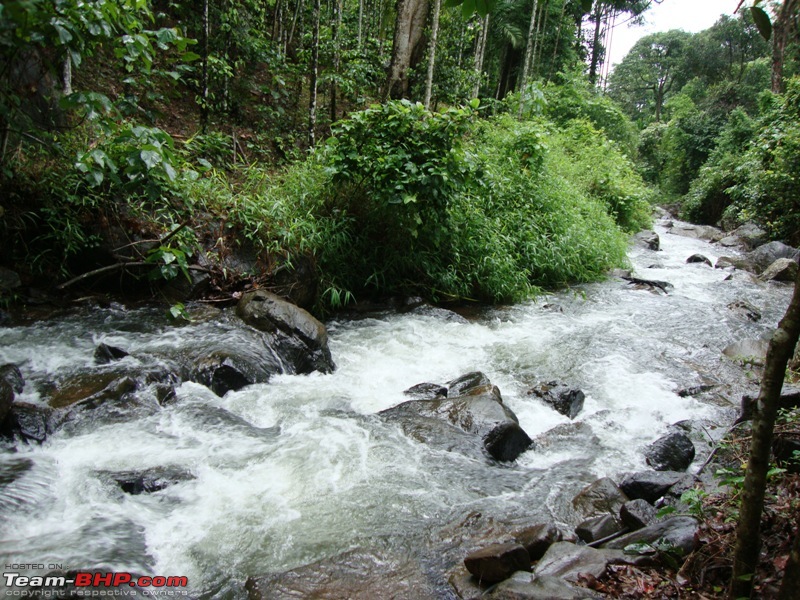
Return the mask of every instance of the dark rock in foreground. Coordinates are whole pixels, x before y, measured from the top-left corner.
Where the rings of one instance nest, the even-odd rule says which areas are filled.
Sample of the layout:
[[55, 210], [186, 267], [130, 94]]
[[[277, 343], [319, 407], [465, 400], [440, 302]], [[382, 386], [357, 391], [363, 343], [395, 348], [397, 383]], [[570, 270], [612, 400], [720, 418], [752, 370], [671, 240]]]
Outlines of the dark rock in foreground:
[[156, 492], [183, 481], [194, 479], [194, 475], [190, 472], [179, 468], [156, 467], [142, 471], [131, 471], [112, 473], [103, 473], [115, 482], [123, 492], [133, 495]]
[[514, 539], [527, 550], [531, 561], [537, 561], [543, 556], [551, 545], [562, 540], [562, 533], [553, 523], [534, 525], [514, 533]]
[[622, 490], [631, 500], [641, 499], [653, 505], [660, 498], [667, 494], [672, 487], [681, 482], [693, 482], [694, 478], [686, 473], [674, 471], [645, 471], [627, 475], [619, 485]]
[[649, 526], [616, 539], [604, 544], [602, 548], [615, 549], [623, 549], [630, 545], [639, 544], [651, 546], [654, 553], [656, 548], [668, 548], [672, 551], [680, 552], [684, 556], [690, 553], [696, 547], [699, 528], [698, 522], [694, 517], [678, 516], [659, 521]]
[[582, 518], [597, 516], [607, 514], [616, 516], [624, 503], [628, 501], [628, 497], [621, 491], [614, 481], [609, 478], [601, 478], [581, 490], [572, 500], [573, 507], [578, 515]]
[[800, 251], [787, 245], [777, 241], [773, 241], [762, 245], [751, 252], [747, 253], [746, 258], [754, 265], [756, 272], [760, 274], [776, 261], [783, 258], [790, 259], [796, 262], [800, 256]]
[[643, 499], [636, 499], [628, 502], [620, 509], [620, 518], [624, 526], [633, 531], [646, 527], [655, 521], [657, 517], [657, 513], [655, 508], [650, 503]]
[[582, 522], [576, 527], [575, 532], [580, 540], [589, 544], [604, 539], [621, 531], [623, 526], [620, 523], [613, 515], [608, 514], [587, 519]]
[[660, 248], [660, 240], [658, 235], [656, 232], [649, 230], [643, 230], [634, 235], [633, 239], [635, 245], [651, 250], [658, 251]]
[[769, 281], [792, 282], [796, 279], [798, 271], [798, 263], [794, 260], [787, 258], [781, 258], [773, 262], [760, 276], [762, 280]]
[[494, 583], [509, 578], [515, 571], [529, 571], [531, 567], [531, 560], [527, 551], [522, 545], [514, 543], [506, 543], [504, 544], [495, 544], [480, 550], [470, 553], [464, 560], [465, 567], [480, 582], [487, 582]]
[[705, 256], [700, 254], [695, 254], [686, 259], [686, 263], [689, 264], [700, 263], [704, 263], [711, 267], [713, 267], [712, 261]]
[[660, 438], [648, 447], [645, 453], [647, 463], [658, 471], [684, 471], [690, 466], [695, 456], [695, 448], [690, 438], [683, 433], [673, 432]]
[[523, 572], [518, 572], [508, 579], [497, 585], [488, 595], [489, 600], [593, 600], [605, 597], [595, 593], [588, 589], [571, 585], [559, 577], [544, 575], [536, 576]]

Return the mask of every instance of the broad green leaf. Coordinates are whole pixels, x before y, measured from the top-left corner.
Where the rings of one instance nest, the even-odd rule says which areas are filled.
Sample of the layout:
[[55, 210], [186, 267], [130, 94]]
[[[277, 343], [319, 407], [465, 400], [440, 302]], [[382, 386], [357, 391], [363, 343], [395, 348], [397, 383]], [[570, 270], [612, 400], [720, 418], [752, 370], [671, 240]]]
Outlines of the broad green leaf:
[[472, 16], [476, 9], [476, 4], [475, 0], [464, 0], [462, 6], [462, 15], [467, 19]]
[[147, 167], [148, 171], [157, 165], [162, 162], [162, 157], [159, 151], [152, 150], [142, 150], [140, 153], [140, 157]]
[[588, 13], [592, 10], [593, 0], [581, 0], [581, 7], [584, 14]]
[[772, 33], [772, 26], [770, 18], [762, 8], [755, 6], [750, 8], [753, 19], [761, 35], [765, 40], [769, 41]]

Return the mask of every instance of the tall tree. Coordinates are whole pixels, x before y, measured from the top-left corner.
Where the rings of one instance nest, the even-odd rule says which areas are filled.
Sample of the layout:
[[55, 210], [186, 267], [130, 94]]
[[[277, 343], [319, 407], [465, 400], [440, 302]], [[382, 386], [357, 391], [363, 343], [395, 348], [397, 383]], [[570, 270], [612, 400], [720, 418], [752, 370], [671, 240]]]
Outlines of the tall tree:
[[392, 52], [387, 81], [383, 94], [384, 98], [408, 98], [409, 86], [408, 71], [418, 63], [421, 56], [420, 49], [426, 22], [429, 5], [429, 0], [397, 0], [396, 7], [396, 16]]
[[310, 147], [314, 147], [316, 139], [317, 103], [319, 63], [320, 16], [321, 9], [320, 4], [320, 0], [314, 0], [312, 21], [313, 25], [312, 52], [309, 91], [309, 97], [308, 142]]

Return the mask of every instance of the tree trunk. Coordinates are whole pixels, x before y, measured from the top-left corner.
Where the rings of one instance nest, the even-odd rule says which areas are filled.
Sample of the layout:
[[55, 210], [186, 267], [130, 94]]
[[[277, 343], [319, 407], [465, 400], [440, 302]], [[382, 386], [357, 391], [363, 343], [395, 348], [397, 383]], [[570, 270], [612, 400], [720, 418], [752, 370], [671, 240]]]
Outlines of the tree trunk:
[[341, 46], [340, 39], [342, 24], [343, 0], [335, 0], [334, 9], [336, 13], [333, 21], [332, 32], [332, 39], [334, 47], [333, 68], [333, 76], [331, 80], [330, 99], [330, 112], [331, 124], [337, 120], [337, 85], [336, 80], [339, 73], [341, 58]]
[[797, 598], [797, 591], [800, 590], [800, 527], [795, 534], [794, 540], [787, 564], [784, 571], [784, 576], [779, 593], [778, 600], [792, 600]]
[[593, 17], [595, 21], [595, 27], [591, 52], [591, 59], [589, 75], [590, 84], [595, 85], [597, 81], [597, 73], [601, 50], [600, 37], [603, 12], [602, 2], [597, 0], [595, 12]]
[[62, 92], [64, 96], [72, 94], [72, 60], [68, 52], [62, 63]]
[[309, 113], [308, 136], [309, 147], [313, 148], [315, 144], [315, 138], [317, 103], [318, 73], [319, 63], [319, 42], [320, 20], [320, 10], [321, 12], [320, 0], [314, 0], [313, 17], [313, 29], [312, 54], [309, 93]]
[[566, 8], [567, 0], [562, 0], [562, 6], [557, 31], [552, 60], [552, 62], [548, 71], [548, 76], [547, 81], [550, 82], [555, 66], [558, 53], [562, 29]]
[[364, 0], [359, 0], [358, 28], [357, 39], [357, 49], [360, 50], [362, 46], [363, 24]]
[[524, 103], [525, 89], [532, 66], [534, 50], [534, 41], [537, 22], [537, 12], [540, 4], [539, 0], [534, 0], [529, 26], [526, 49], [521, 78], [520, 83], [520, 92], [518, 116], [520, 119], [523, 113]]
[[728, 596], [730, 600], [750, 597], [753, 583], [752, 577], [756, 570], [760, 549], [759, 534], [773, 434], [779, 399], [784, 380], [787, 364], [793, 354], [800, 332], [800, 274], [798, 274], [792, 299], [787, 311], [773, 335], [769, 345], [759, 394], [753, 419], [751, 448], [743, 486], [740, 514], [738, 520], [732, 580]]
[[435, 56], [437, 43], [441, 4], [441, 0], [434, 0], [434, 9], [430, 43], [429, 48], [428, 67], [427, 72], [424, 105], [426, 109], [430, 109], [435, 62]]
[[484, 18], [481, 32], [479, 36], [478, 45], [475, 56], [475, 84], [473, 90], [472, 97], [476, 99], [479, 95], [483, 76], [483, 67], [486, 47], [487, 45], [490, 14], [488, 13]]
[[786, 46], [788, 41], [795, 33], [796, 22], [795, 15], [798, 9], [798, 0], [785, 0], [779, 10], [773, 24], [772, 40], [773, 38], [771, 88], [774, 93], [783, 93], [784, 89], [783, 70]]
[[208, 71], [210, 27], [209, 22], [209, 0], [203, 0], [202, 23], [202, 49], [202, 79], [201, 84], [202, 88], [201, 93], [201, 130], [204, 135], [207, 131], [209, 112], [209, 75]]
[[397, 0], [396, 9], [396, 18], [392, 52], [387, 82], [383, 95], [384, 99], [389, 98], [395, 99], [408, 97], [409, 85], [408, 72], [414, 65], [412, 64], [416, 49], [422, 38], [429, 4], [429, 0]]

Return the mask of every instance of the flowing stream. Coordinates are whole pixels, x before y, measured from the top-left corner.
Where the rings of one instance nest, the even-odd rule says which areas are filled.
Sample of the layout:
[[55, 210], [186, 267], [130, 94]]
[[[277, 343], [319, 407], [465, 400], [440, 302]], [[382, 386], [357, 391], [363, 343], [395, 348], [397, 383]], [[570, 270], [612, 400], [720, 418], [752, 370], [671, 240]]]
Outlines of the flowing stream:
[[[286, 571], [352, 549], [381, 544], [411, 552], [423, 546], [430, 533], [475, 511], [494, 516], [571, 524], [568, 505], [575, 492], [599, 477], [646, 469], [642, 449], [678, 421], [690, 419], [703, 425], [697, 443], [701, 462], [705, 436], [720, 436], [736, 408], [718, 394], [678, 395], [681, 388], [746, 379], [746, 367], [721, 355], [722, 348], [738, 340], [766, 335], [788, 306], [790, 286], [757, 282], [746, 276], [684, 262], [697, 251], [713, 260], [731, 251], [660, 229], [662, 252], [633, 248], [630, 257], [637, 277], [671, 282], [669, 295], [636, 288], [619, 279], [573, 288], [526, 304], [489, 309], [467, 322], [434, 314], [395, 314], [328, 323], [331, 350], [338, 367], [332, 375], [284, 376], [219, 397], [198, 384], [184, 383], [177, 389], [177, 400], [165, 406], [152, 405], [121, 417], [108, 412], [72, 422], [41, 443], [0, 449], [0, 559], [4, 564], [28, 563], [188, 577], [194, 597], [242, 597], [242, 583], [248, 576]], [[27, 326], [0, 329], [0, 363], [17, 363], [28, 382], [19, 400], [38, 403], [47, 380], [92, 366], [94, 349], [100, 341], [129, 350], [128, 363], [166, 348], [201, 347], [210, 340], [247, 345], [234, 318], [204, 320], [181, 327], [170, 326], [153, 310], [128, 311], [112, 307]], [[375, 414], [408, 399], [402, 391], [420, 382], [444, 382], [476, 369], [488, 374], [537, 446], [509, 465], [429, 447], [406, 436], [397, 423], [383, 420]], [[159, 467], [177, 467], [194, 477], [150, 494], [128, 495], [102, 474]], [[572, 422], [525, 392], [537, 382], [561, 380], [586, 392], [585, 408]], [[763, 314], [755, 323], [727, 307], [745, 299]]]

